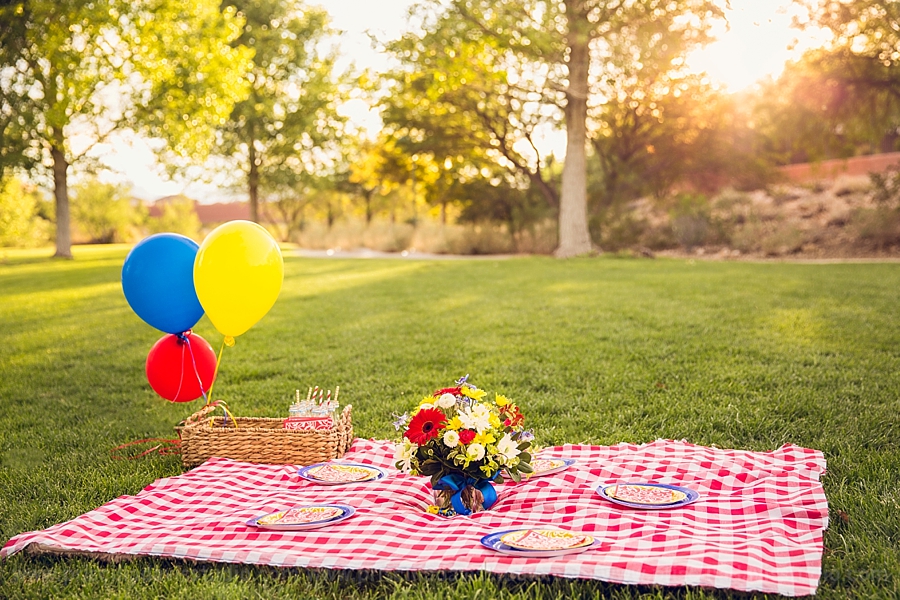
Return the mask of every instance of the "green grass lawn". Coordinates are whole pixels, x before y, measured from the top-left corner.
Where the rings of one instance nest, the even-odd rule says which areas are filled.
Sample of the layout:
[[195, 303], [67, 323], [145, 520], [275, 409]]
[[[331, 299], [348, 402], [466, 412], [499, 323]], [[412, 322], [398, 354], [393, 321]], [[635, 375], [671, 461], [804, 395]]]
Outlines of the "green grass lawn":
[[[225, 352], [215, 394], [242, 416], [284, 415], [296, 388], [341, 386], [341, 401], [354, 404], [354, 432], [361, 437], [395, 437], [390, 414], [407, 409], [424, 394], [467, 373], [478, 387], [503, 393], [520, 403], [541, 444], [643, 442], [661, 438], [685, 439], [697, 444], [765, 451], [790, 443], [823, 450], [829, 463], [824, 482], [831, 512], [819, 598], [900, 596], [900, 399], [900, 328], [898, 322], [900, 264], [807, 264], [707, 262], [600, 258], [559, 261], [544, 257], [453, 261], [317, 260], [286, 257], [284, 289], [270, 313]], [[178, 456], [155, 456], [133, 461], [111, 460], [110, 448], [142, 437], [173, 437], [172, 425], [199, 408], [199, 403], [171, 404], [155, 396], [146, 381], [143, 365], [150, 347], [162, 334], [142, 322], [127, 305], [119, 282], [125, 247], [75, 248], [75, 261], [49, 261], [47, 252], [6, 251], [0, 259], [0, 545], [15, 534], [69, 520], [120, 495], [135, 494], [156, 479], [181, 473]], [[572, 580], [515, 579], [489, 575], [393, 574], [296, 570], [144, 559], [113, 565], [90, 559], [18, 555], [0, 563], [0, 597], [362, 598], [371, 596], [436, 600], [446, 598], [746, 598], [743, 594], [686, 588], [642, 588]], [[217, 349], [222, 339], [205, 317], [195, 330]]]

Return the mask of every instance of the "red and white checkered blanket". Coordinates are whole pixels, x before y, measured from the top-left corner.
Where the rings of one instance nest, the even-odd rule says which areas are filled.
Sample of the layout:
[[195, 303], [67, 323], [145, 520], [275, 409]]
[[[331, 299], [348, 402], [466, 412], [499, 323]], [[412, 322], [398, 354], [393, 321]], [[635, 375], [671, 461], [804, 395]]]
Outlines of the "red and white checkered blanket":
[[[718, 449], [662, 440], [643, 445], [620, 444], [609, 447], [568, 445], [546, 449], [539, 455], [577, 459], [574, 465], [561, 473], [497, 487], [499, 499], [491, 511], [448, 519], [425, 512], [433, 500], [428, 478], [401, 475], [392, 469], [393, 448], [389, 442], [357, 439], [343, 459], [390, 469], [387, 479], [343, 486], [321, 486], [299, 479], [296, 467], [251, 464], [216, 458], [185, 474], [156, 481], [135, 496], [123, 496], [77, 518], [42, 531], [23, 533], [9, 540], [0, 554], [7, 557], [31, 544], [48, 551], [80, 551], [285, 566], [390, 570], [470, 570], [594, 579], [629, 584], [689, 585], [761, 591], [791, 596], [813, 594], [819, 582], [828, 507], [819, 477], [826, 469], [822, 452], [789, 445], [768, 453]], [[601, 546], [583, 553], [553, 558], [521, 558], [493, 552], [478, 541], [492, 531], [541, 524], [587, 533], [601, 540]], [[699, 502], [673, 510], [640, 510], [615, 505], [597, 495], [597, 485], [635, 480], [689, 486], [701, 494]], [[321, 502], [348, 504], [356, 508], [356, 515], [332, 526], [306, 531], [269, 531], [246, 526], [247, 519], [296, 505]]]

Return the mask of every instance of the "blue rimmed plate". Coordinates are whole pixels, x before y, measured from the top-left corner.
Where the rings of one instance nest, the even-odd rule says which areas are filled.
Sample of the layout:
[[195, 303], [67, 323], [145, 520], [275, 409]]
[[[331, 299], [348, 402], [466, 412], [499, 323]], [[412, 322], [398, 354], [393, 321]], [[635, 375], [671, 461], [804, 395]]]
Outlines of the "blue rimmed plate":
[[605, 484], [598, 487], [596, 491], [603, 498], [611, 502], [627, 507], [652, 510], [663, 510], [681, 507], [692, 503], [698, 500], [700, 496], [698, 492], [690, 488], [672, 485], [642, 482], [622, 482], [617, 484]]
[[[597, 539], [585, 534], [574, 534], [570, 532], [562, 532], [572, 536], [583, 538], [590, 538], [590, 543], [583, 543], [569, 547], [553, 549], [531, 549], [517, 548], [504, 543], [503, 538], [509, 539], [514, 536], [521, 541], [528, 533], [545, 530], [554, 531], [561, 531], [553, 528], [533, 527], [498, 531], [487, 535], [481, 538], [480, 543], [487, 548], [506, 555], [515, 556], [523, 558], [545, 558], [580, 553], [597, 547], [601, 543]], [[573, 540], [572, 545], [578, 542]]]
[[307, 466], [299, 469], [298, 474], [302, 479], [322, 485], [340, 485], [373, 481], [383, 478], [387, 474], [382, 469], [369, 465], [353, 463], [326, 462]]
[[292, 531], [313, 529], [337, 523], [350, 517], [355, 513], [355, 509], [349, 505], [337, 504], [314, 504], [294, 507], [283, 511], [279, 511], [256, 517], [247, 521], [246, 525], [271, 530]]

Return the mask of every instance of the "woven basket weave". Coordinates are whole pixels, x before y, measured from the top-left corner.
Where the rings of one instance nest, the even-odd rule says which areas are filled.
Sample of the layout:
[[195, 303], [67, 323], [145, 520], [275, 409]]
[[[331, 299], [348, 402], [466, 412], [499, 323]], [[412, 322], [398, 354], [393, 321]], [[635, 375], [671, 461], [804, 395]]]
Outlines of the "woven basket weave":
[[189, 468], [200, 464], [214, 456], [254, 463], [308, 465], [342, 457], [353, 441], [351, 413], [352, 406], [347, 405], [330, 430], [318, 431], [287, 430], [283, 428], [283, 418], [236, 418], [237, 428], [232, 420], [221, 417], [202, 418], [209, 412], [205, 407], [184, 421], [184, 426], [176, 427], [181, 439], [181, 454], [184, 467]]

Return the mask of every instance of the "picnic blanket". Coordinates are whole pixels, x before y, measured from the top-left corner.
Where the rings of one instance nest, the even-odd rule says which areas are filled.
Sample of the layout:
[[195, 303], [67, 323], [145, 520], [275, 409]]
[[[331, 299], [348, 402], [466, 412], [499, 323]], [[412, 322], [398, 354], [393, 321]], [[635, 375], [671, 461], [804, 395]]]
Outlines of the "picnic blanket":
[[[393, 446], [390, 442], [357, 439], [343, 459], [388, 469], [390, 475], [382, 480], [337, 486], [321, 486], [298, 478], [297, 467], [253, 464], [215, 458], [182, 475], [158, 480], [134, 496], [123, 496], [70, 521], [10, 539], [0, 553], [4, 558], [31, 545], [38, 551], [160, 556], [210, 561], [340, 569], [488, 571], [501, 574], [524, 574], [593, 579], [626, 584], [709, 586], [796, 596], [815, 593], [820, 577], [824, 530], [828, 522], [827, 501], [818, 477], [826, 470], [822, 452], [789, 445], [767, 453], [709, 448], [665, 439], [642, 445], [624, 444], [609, 446], [566, 445], [543, 450], [538, 456], [576, 459], [568, 470], [516, 484], [497, 486], [498, 501], [491, 511], [448, 519], [425, 511], [434, 500], [428, 478], [403, 475], [393, 469]], [[482, 536], [498, 530], [543, 524], [588, 533], [602, 541], [598, 548], [579, 554], [550, 558], [522, 558], [497, 553], [479, 544]], [[700, 492], [700, 501], [678, 509], [642, 510], [616, 505], [598, 496], [597, 485], [637, 480], [686, 486]], [[323, 502], [348, 504], [357, 510], [350, 519], [319, 529], [300, 531], [269, 531], [245, 525], [248, 519], [296, 505]]]

